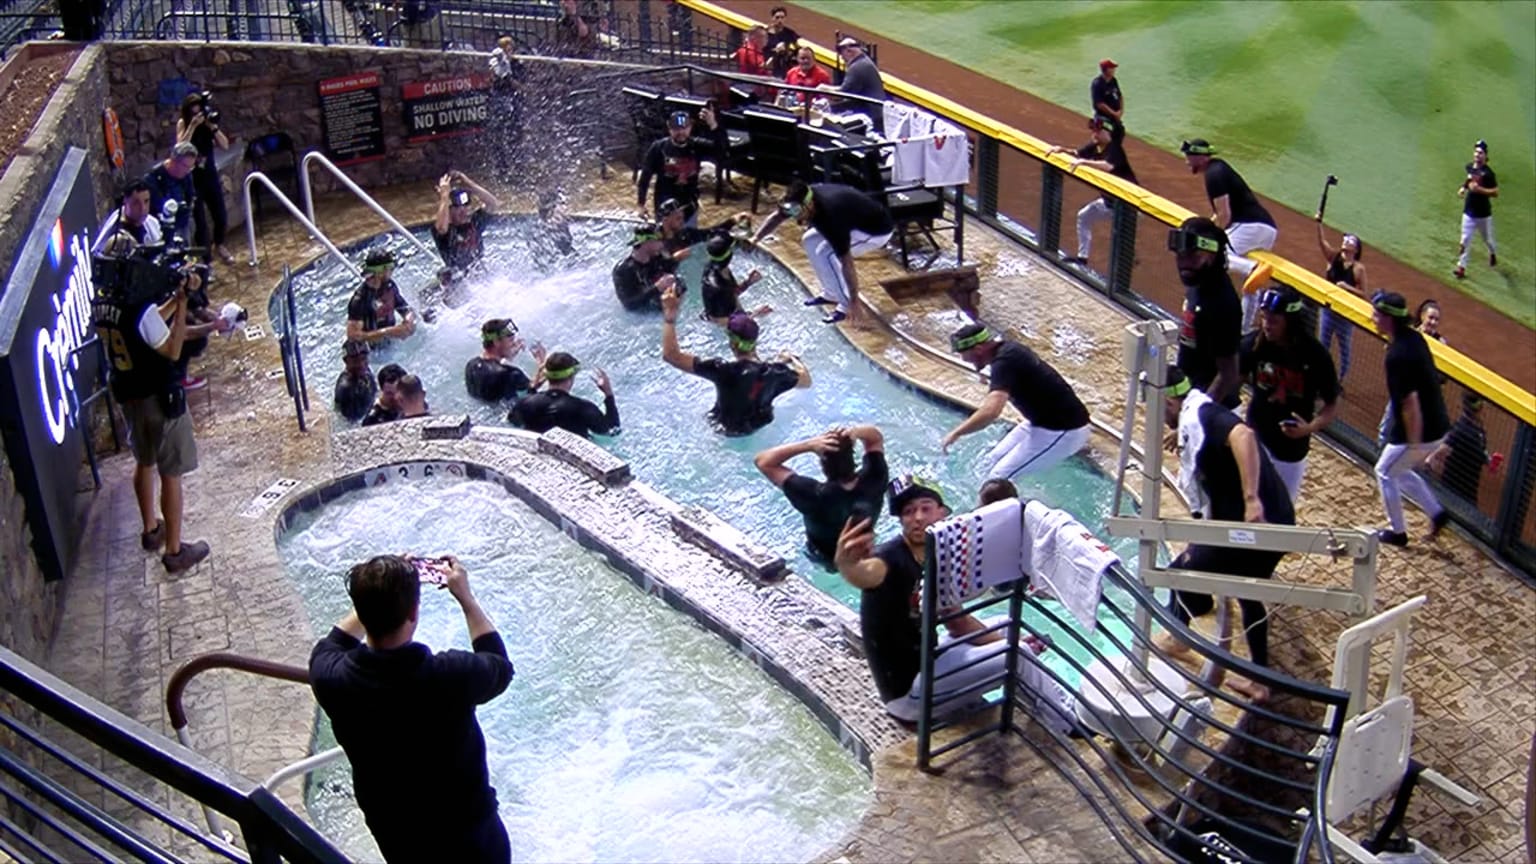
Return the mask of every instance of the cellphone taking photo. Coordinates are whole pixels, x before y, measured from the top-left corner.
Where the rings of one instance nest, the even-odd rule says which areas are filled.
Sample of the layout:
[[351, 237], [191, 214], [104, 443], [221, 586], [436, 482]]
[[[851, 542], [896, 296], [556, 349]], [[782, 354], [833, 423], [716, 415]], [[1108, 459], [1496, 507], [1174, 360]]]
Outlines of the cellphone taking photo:
[[446, 583], [451, 570], [451, 566], [448, 556], [430, 558], [412, 557], [410, 560], [418, 575], [422, 584], [428, 584], [443, 587]]

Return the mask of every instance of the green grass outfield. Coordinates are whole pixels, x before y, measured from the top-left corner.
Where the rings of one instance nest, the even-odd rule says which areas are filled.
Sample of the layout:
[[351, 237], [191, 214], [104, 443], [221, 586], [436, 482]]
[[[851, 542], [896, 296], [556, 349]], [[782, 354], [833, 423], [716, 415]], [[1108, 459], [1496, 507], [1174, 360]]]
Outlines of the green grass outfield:
[[[1334, 172], [1342, 181], [1330, 194], [1328, 222], [1360, 233], [1367, 246], [1366, 264], [1373, 246], [1475, 296], [1531, 327], [1536, 327], [1536, 28], [1536, 2], [1183, 2], [1176, 0], [1053, 2], [1046, 0], [796, 0], [811, 9], [840, 18], [879, 36], [920, 48], [1073, 110], [1089, 111], [1088, 85], [1102, 56], [1118, 60], [1131, 134], [1173, 152], [1183, 138], [1206, 137], [1262, 193], [1305, 213], [1314, 212], [1324, 176]], [[1493, 203], [1501, 267], [1492, 272], [1477, 240], [1464, 282], [1452, 278], [1462, 203], [1455, 196], [1475, 140], [1486, 138], [1502, 195]]]

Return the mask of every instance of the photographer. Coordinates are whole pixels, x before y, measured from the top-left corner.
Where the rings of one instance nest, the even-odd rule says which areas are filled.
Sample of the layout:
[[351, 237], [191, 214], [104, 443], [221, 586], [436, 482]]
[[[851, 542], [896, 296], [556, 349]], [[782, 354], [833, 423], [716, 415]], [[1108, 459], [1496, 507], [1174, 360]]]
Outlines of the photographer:
[[[215, 157], [215, 151], [229, 148], [229, 140], [220, 127], [220, 113], [213, 107], [211, 94], [207, 91], [187, 95], [183, 101], [177, 124], [177, 144], [190, 142], [196, 149], [198, 157], [192, 176], [195, 198], [192, 209], [195, 222], [194, 245], [208, 249], [209, 258], [216, 255], [225, 265], [234, 264], [234, 258], [225, 247], [227, 224], [227, 211]], [[209, 220], [213, 223], [211, 238], [209, 232]]]
[[[430, 561], [383, 554], [351, 568], [347, 576], [352, 609], [314, 646], [309, 663], [311, 686], [351, 764], [355, 798], [386, 862], [507, 862], [510, 858], [509, 840], [488, 775], [484, 738], [475, 710], [505, 692], [515, 673], [501, 636], [472, 593], [466, 569], [452, 556]], [[463, 611], [473, 651], [451, 650], [436, 652], [414, 640], [420, 613], [421, 585], [424, 579], [445, 588]]]
[[[135, 267], [99, 268], [98, 293], [92, 305], [92, 320], [111, 360], [110, 384], [113, 397], [121, 406], [135, 463], [133, 486], [142, 521], [141, 545], [147, 552], [163, 548], [162, 564], [169, 573], [181, 573], [210, 555], [206, 541], [182, 542], [183, 514], [182, 476], [197, 468], [197, 452], [178, 365], [188, 338], [188, 292], [201, 288], [198, 272], [182, 274], [134, 261]], [[155, 514], [155, 474], [160, 476], [160, 519]]]
[[[169, 157], [149, 171], [143, 179], [151, 191], [151, 211], [159, 216], [167, 236], [185, 239], [188, 235], [187, 229], [193, 214], [196, 191], [191, 175], [199, 160], [199, 154], [195, 145], [189, 141], [182, 141], [173, 146]], [[167, 207], [168, 202], [176, 202], [174, 207]]]
[[158, 246], [162, 241], [161, 227], [158, 219], [151, 214], [151, 194], [149, 186], [142, 179], [128, 183], [119, 196], [119, 206], [108, 214], [101, 227], [91, 250], [93, 255], [116, 254], [126, 254], [132, 250], [115, 253], [108, 251], [119, 234], [126, 234], [132, 238], [135, 247]]

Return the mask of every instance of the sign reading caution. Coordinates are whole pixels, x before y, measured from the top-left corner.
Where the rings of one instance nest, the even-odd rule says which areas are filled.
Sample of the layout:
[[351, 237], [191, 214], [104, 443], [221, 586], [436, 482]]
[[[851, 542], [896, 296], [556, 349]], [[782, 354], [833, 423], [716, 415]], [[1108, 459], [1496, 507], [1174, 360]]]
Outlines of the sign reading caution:
[[421, 82], [406, 83], [402, 87], [402, 111], [407, 127], [408, 143], [419, 143], [436, 139], [470, 134], [480, 131], [488, 119], [490, 75], [475, 74]]

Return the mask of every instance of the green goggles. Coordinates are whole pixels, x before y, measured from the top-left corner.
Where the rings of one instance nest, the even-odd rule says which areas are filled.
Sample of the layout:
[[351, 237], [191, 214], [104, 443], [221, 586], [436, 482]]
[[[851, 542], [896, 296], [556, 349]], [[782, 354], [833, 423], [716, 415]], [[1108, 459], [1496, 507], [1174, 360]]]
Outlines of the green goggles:
[[802, 200], [798, 201], [784, 200], [778, 206], [778, 212], [786, 217], [797, 218], [804, 212], [805, 207], [811, 205], [813, 194], [813, 190], [808, 189]]
[[498, 331], [488, 332], [482, 331], [482, 344], [488, 347], [503, 338], [515, 338], [518, 334], [518, 329], [512, 325]]
[[756, 344], [756, 340], [746, 340], [734, 334], [729, 334], [729, 340], [732, 347], [736, 350], [743, 353], [754, 351]]
[[569, 367], [558, 369], [545, 368], [545, 378], [550, 381], [560, 381], [569, 379], [576, 375], [581, 365], [577, 363]]
[[1190, 231], [1179, 229], [1171, 229], [1168, 235], [1167, 246], [1168, 250], [1177, 253], [1196, 251], [1219, 253], [1223, 247], [1219, 240]]

